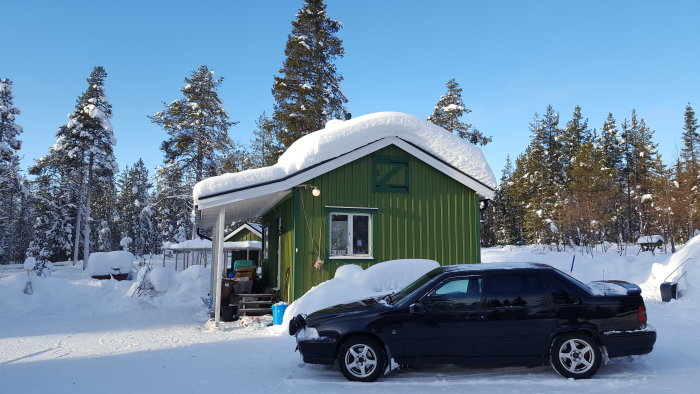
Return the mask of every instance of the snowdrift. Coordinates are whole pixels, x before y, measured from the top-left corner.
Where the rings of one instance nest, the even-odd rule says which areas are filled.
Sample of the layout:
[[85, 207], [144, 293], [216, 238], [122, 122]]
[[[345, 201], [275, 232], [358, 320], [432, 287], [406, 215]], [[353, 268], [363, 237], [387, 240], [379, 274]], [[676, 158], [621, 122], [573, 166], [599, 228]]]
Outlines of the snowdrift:
[[668, 258], [666, 262], [653, 264], [651, 270], [649, 277], [641, 286], [646, 297], [660, 300], [660, 284], [665, 281], [678, 281], [679, 285], [679, 292], [683, 293], [683, 298], [690, 298], [693, 300], [700, 300], [700, 234], [690, 240], [679, 250]]
[[283, 323], [283, 327], [287, 326], [292, 317], [300, 313], [308, 314], [321, 309], [342, 303], [358, 300], [389, 293], [403, 288], [427, 272], [440, 266], [437, 262], [431, 260], [413, 259], [406, 259], [402, 260], [392, 260], [376, 264], [366, 269], [354, 264], [343, 265], [338, 268], [333, 279], [324, 282], [314, 287], [288, 307], [285, 312]]

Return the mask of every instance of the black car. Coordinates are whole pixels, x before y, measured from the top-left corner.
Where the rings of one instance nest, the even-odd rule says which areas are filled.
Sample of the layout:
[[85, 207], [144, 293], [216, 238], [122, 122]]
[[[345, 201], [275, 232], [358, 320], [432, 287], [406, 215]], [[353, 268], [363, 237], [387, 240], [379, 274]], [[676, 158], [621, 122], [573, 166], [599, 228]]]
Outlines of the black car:
[[593, 288], [548, 265], [527, 263], [507, 264], [476, 264], [440, 267], [427, 273], [399, 292], [331, 307], [310, 314], [294, 316], [289, 326], [290, 335], [296, 335], [298, 348], [305, 363], [334, 364], [336, 360], [343, 375], [352, 381], [374, 381], [387, 370], [391, 358], [399, 364], [447, 363], [480, 366], [518, 365], [537, 366], [549, 362], [556, 372], [565, 377], [577, 379], [591, 377], [608, 357], [645, 354], [652, 351], [657, 335], [647, 323], [646, 309], [638, 286], [622, 281], [595, 282]]

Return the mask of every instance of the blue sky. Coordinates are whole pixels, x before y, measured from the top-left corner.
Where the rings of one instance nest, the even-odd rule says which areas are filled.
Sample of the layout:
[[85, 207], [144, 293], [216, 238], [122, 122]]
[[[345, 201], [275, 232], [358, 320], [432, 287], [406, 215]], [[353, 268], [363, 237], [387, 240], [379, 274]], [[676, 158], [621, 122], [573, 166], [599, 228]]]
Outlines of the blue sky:
[[[329, 16], [345, 24], [339, 35], [347, 53], [336, 65], [345, 78], [342, 87], [349, 99], [348, 110], [355, 116], [389, 109], [427, 118], [450, 78], [458, 79], [466, 106], [474, 111], [463, 119], [494, 138], [484, 151], [498, 178], [508, 153], [514, 159], [529, 144], [528, 126], [535, 112], [542, 113], [550, 103], [560, 112], [562, 123], [569, 119], [575, 105], [580, 105], [591, 126], [600, 129], [609, 111], [621, 122], [635, 108], [653, 130], [663, 158], [669, 163], [679, 152], [685, 104], [690, 102], [700, 115], [700, 1], [499, 1], [327, 0]], [[57, 1], [5, 0], [2, 7], [4, 40], [0, 50], [0, 76], [14, 81], [15, 104], [23, 111], [16, 122], [24, 127], [23, 167], [28, 167], [55, 142], [55, 133], [87, 86], [85, 80], [94, 66], [103, 65], [107, 71], [106, 92], [113, 106], [113, 128], [118, 141], [116, 155], [121, 169], [142, 157], [150, 170], [163, 161], [159, 147], [166, 134], [145, 117], [163, 109], [163, 103], [180, 97], [184, 78], [203, 63], [225, 78], [219, 92], [232, 119], [241, 122], [230, 130], [233, 140], [247, 144], [256, 119], [264, 111], [271, 112], [273, 101], [269, 88], [284, 59], [283, 48], [301, 0], [237, 1]]]

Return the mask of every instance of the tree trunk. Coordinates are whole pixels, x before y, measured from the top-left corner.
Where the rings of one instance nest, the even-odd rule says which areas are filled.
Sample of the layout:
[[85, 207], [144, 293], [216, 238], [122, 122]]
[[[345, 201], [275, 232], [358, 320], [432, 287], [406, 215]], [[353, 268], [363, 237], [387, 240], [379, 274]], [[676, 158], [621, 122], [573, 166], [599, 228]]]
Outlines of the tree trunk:
[[85, 190], [86, 186], [84, 180], [84, 171], [81, 171], [79, 186], [80, 191], [79, 196], [76, 222], [75, 231], [75, 239], [73, 247], [73, 266], [75, 266], [78, 259], [79, 248], [80, 242], [80, 237], [82, 221], [82, 216], [84, 208]]
[[90, 157], [88, 171], [88, 181], [86, 186], [85, 221], [83, 231], [83, 270], [86, 270], [89, 257], [90, 253], [90, 236], [91, 230], [90, 226], [91, 216], [91, 193], [93, 181], [93, 170], [92, 170], [94, 159], [93, 155], [91, 153]]

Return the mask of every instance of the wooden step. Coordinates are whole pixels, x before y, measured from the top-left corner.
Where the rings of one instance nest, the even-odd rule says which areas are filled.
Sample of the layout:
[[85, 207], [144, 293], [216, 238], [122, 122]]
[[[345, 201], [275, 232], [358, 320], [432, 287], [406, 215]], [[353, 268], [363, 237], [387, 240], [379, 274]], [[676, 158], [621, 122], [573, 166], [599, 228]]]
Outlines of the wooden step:
[[259, 300], [255, 301], [239, 301], [238, 304], [241, 305], [253, 305], [257, 304], [264, 305], [272, 305], [272, 301], [262, 301]]
[[247, 309], [240, 309], [238, 310], [238, 314], [243, 316], [256, 315], [260, 315], [271, 314], [271, 309], [269, 308], [251, 308]]

